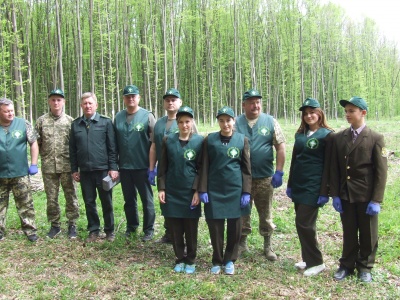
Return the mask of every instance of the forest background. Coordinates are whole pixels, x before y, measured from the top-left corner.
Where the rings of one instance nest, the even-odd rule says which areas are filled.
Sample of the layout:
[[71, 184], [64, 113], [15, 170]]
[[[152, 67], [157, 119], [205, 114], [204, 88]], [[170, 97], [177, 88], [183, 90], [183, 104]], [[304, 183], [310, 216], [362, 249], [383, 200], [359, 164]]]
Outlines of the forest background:
[[66, 112], [76, 118], [80, 113], [79, 100], [82, 92], [91, 91], [98, 95], [100, 113], [113, 117], [123, 107], [122, 90], [126, 84], [137, 84], [141, 93], [141, 106], [154, 112], [157, 117], [164, 115], [160, 99], [169, 87], [179, 88], [184, 103], [194, 109], [199, 123], [213, 124], [215, 112], [222, 105], [231, 105], [237, 113], [241, 113], [241, 96], [248, 88], [257, 88], [263, 96], [263, 109], [275, 117], [295, 122], [299, 115], [297, 109], [306, 97], [318, 98], [329, 118], [339, 118], [343, 112], [338, 107], [338, 100], [358, 95], [366, 99], [369, 105], [369, 116], [376, 119], [397, 116], [400, 111], [400, 85], [399, 81], [400, 57], [396, 43], [383, 36], [374, 20], [367, 18], [360, 22], [347, 15], [340, 6], [316, 0], [186, 0], [117, 0], [113, 1], [95, 0], [84, 1], [38, 0], [0, 0], [1, 23], [0, 28], [0, 95], [14, 100], [17, 114], [33, 121], [48, 110], [46, 98], [50, 90], [59, 87], [65, 91], [67, 102]]

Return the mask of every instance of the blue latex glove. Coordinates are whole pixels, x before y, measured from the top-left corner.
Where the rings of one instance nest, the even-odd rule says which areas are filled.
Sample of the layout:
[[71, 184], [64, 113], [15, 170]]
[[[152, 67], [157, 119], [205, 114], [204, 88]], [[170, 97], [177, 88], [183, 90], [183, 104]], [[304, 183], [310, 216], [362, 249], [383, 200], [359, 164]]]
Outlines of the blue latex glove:
[[148, 170], [148, 180], [152, 186], [156, 186], [155, 179], [155, 178], [157, 175], [157, 167], [155, 167], [153, 171]]
[[379, 214], [380, 210], [380, 204], [378, 203], [374, 203], [370, 202], [367, 207], [366, 214], [370, 215], [372, 215], [370, 216]]
[[292, 199], [292, 189], [288, 187], [286, 190], [286, 194], [288, 198]]
[[208, 193], [206, 192], [199, 192], [198, 195], [199, 193], [199, 197], [201, 201], [201, 202], [205, 203], [205, 204], [209, 202], [208, 195]]
[[34, 174], [38, 173], [38, 169], [37, 165], [33, 165], [33, 164], [29, 167], [28, 171], [29, 175], [36, 175]]
[[273, 187], [273, 188], [277, 188], [281, 186], [282, 184], [282, 178], [284, 174], [284, 172], [282, 171], [276, 170], [276, 171], [272, 178], [271, 183]]
[[318, 205], [323, 205], [327, 203], [328, 201], [329, 203], [329, 197], [321, 195], [320, 195], [317, 202]]
[[246, 192], [243, 192], [241, 196], [240, 205], [241, 208], [244, 208], [249, 205], [250, 201], [250, 194]]
[[339, 197], [335, 196], [333, 198], [332, 196], [333, 200], [332, 204], [335, 210], [340, 213], [344, 213], [343, 212], [341, 200]]

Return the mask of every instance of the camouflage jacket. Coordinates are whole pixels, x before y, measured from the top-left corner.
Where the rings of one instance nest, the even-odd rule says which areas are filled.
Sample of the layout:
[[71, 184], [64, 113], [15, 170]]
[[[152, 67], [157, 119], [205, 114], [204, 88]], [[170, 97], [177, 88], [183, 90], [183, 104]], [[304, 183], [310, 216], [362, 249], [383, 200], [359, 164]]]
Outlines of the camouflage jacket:
[[36, 125], [36, 129], [39, 135], [38, 144], [41, 157], [42, 173], [55, 173], [70, 172], [71, 170], [70, 166], [69, 143], [71, 125], [73, 118], [63, 113], [58, 117], [53, 116], [50, 112], [38, 118]]

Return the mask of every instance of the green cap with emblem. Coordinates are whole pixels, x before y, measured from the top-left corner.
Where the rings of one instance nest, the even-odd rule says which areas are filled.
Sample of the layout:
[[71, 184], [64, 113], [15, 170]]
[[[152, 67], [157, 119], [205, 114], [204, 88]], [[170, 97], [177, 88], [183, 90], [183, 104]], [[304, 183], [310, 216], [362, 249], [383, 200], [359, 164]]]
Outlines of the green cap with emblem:
[[137, 86], [133, 85], [128, 85], [124, 88], [123, 93], [124, 97], [126, 95], [135, 95], [139, 94], [139, 90]]
[[191, 117], [192, 118], [194, 118], [194, 113], [192, 109], [188, 106], [182, 106], [184, 107], [180, 107], [176, 115], [176, 119], [177, 118], [182, 115], [187, 115]]
[[301, 111], [303, 111], [306, 107], [319, 108], [320, 106], [319, 102], [315, 99], [311, 98], [307, 98], [303, 103], [303, 105], [298, 109]]
[[227, 115], [233, 118], [235, 118], [235, 114], [232, 108], [227, 106], [226, 106], [222, 107], [222, 108], [218, 110], [216, 117], [217, 118], [222, 115]]
[[349, 100], [340, 100], [339, 102], [342, 107], [344, 107], [348, 104], [351, 104], [360, 108], [360, 109], [368, 111], [368, 107], [366, 101], [362, 98], [358, 96], [354, 96]]
[[254, 89], [249, 89], [251, 90], [246, 91], [243, 96], [242, 101], [244, 101], [248, 99], [253, 97], [257, 97], [257, 98], [261, 99], [262, 97], [258, 90]]
[[48, 97], [49, 98], [54, 95], [61, 96], [63, 98], [65, 97], [64, 94], [63, 90], [59, 88], [57, 88], [55, 89], [50, 91], [50, 93]]
[[167, 90], [165, 95], [163, 96], [163, 100], [164, 99], [169, 96], [173, 96], [177, 98], [181, 98], [181, 96], [178, 90], [174, 88], [171, 88]]

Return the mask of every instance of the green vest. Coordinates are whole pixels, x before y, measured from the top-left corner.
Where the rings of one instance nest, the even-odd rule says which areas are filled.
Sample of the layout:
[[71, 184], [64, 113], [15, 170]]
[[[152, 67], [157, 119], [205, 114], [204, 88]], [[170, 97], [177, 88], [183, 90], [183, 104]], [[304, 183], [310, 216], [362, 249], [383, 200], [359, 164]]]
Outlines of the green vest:
[[236, 128], [237, 132], [244, 134], [249, 140], [252, 177], [257, 179], [262, 178], [271, 177], [274, 173], [273, 150], [273, 144], [274, 124], [273, 117], [264, 113], [261, 113], [255, 125], [251, 129], [248, 125], [248, 122], [244, 114], [237, 117], [236, 122]]
[[129, 169], [133, 170], [142, 169], [147, 169], [149, 166], [149, 151], [151, 144], [148, 132], [149, 112], [141, 107], [135, 114], [132, 120], [129, 124], [126, 121], [127, 111], [123, 110], [116, 114], [114, 123], [116, 135], [119, 157], [119, 169]]
[[182, 218], [199, 218], [201, 215], [201, 205], [199, 204], [195, 209], [191, 210], [190, 207], [194, 192], [192, 188], [197, 172], [197, 160], [200, 155], [202, 147], [203, 138], [201, 135], [193, 134], [186, 146], [182, 147], [179, 141], [179, 133], [169, 135], [166, 143], [168, 159], [168, 163], [166, 175], [166, 203], [161, 205], [161, 209], [163, 217]]
[[0, 178], [14, 178], [28, 175], [27, 145], [27, 141], [26, 128], [25, 120], [20, 118], [15, 117], [12, 122], [9, 128], [7, 133], [0, 127]]
[[163, 137], [172, 133], [176, 133], [179, 132], [179, 131], [176, 120], [172, 120], [171, 126], [167, 131], [166, 129], [166, 125], [168, 120], [168, 116], [164, 116], [157, 121], [154, 127], [153, 140], [155, 144], [156, 148], [156, 153], [157, 161], [161, 161], [162, 143]]
[[208, 134], [208, 143], [207, 148], [209, 160], [208, 180], [207, 184], [208, 188], [209, 203], [204, 205], [205, 218], [210, 219], [229, 219], [241, 217], [240, 201], [242, 192], [242, 175], [241, 166], [242, 154], [244, 146], [244, 135], [239, 133], [234, 132], [228, 145], [222, 145], [220, 138], [220, 132]]
[[320, 128], [308, 138], [305, 133], [296, 133], [295, 137], [294, 150], [296, 156], [293, 160], [293, 165], [291, 168], [291, 176], [292, 202], [304, 204], [317, 207], [317, 201], [319, 197], [324, 166], [325, 142], [325, 138], [331, 131], [325, 128]]

